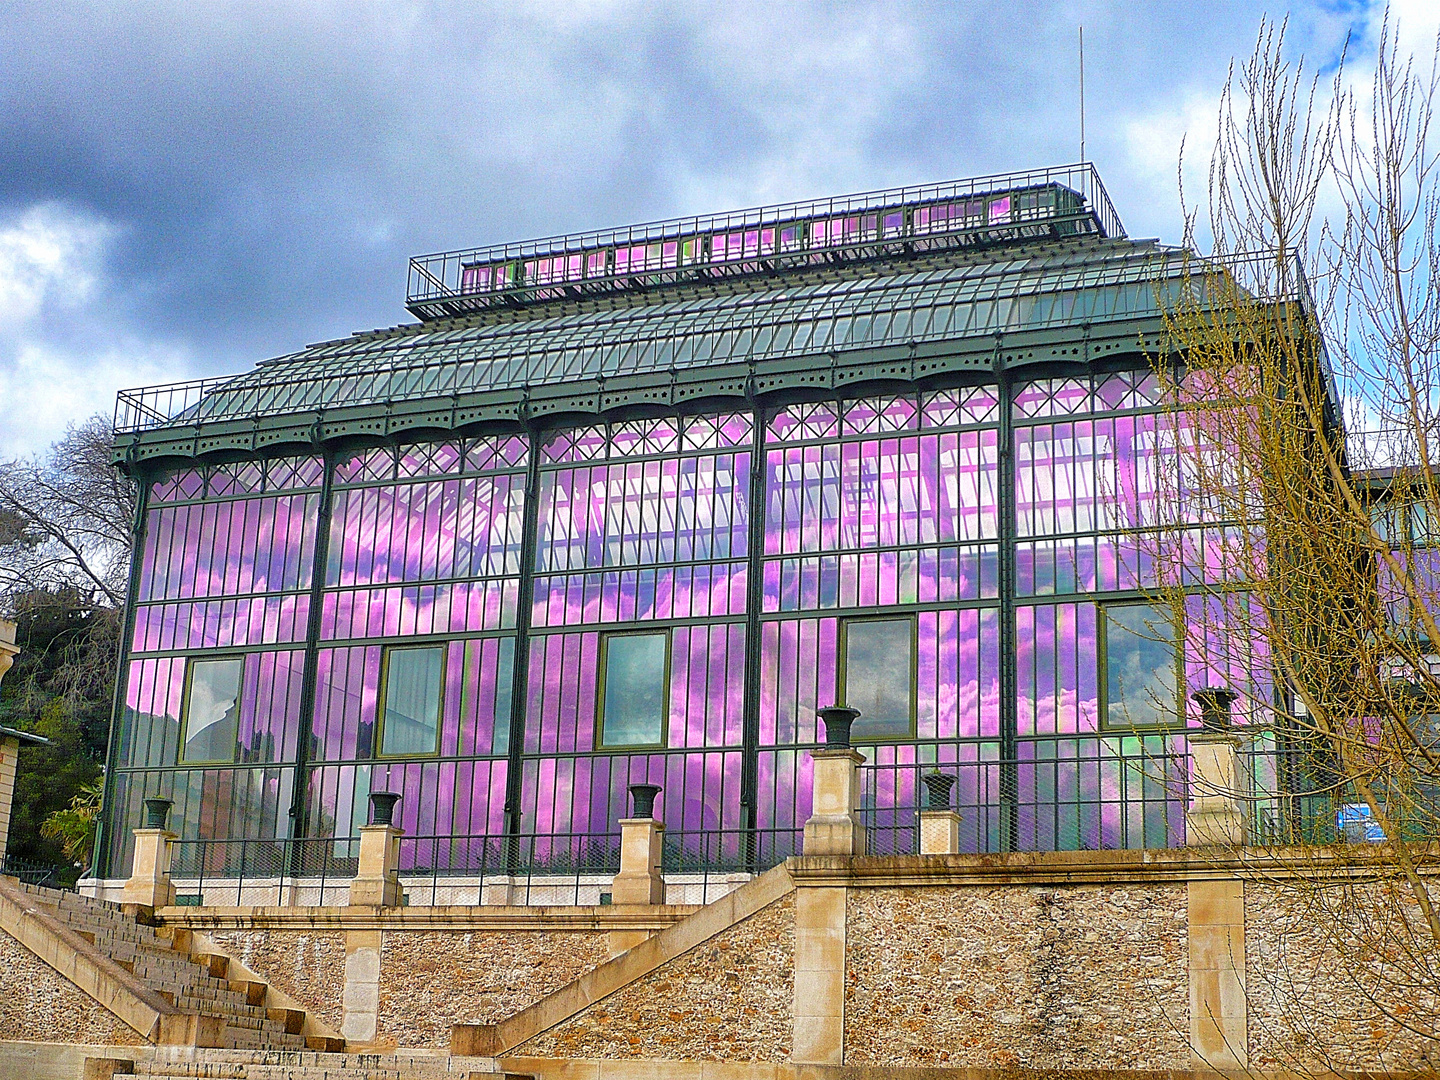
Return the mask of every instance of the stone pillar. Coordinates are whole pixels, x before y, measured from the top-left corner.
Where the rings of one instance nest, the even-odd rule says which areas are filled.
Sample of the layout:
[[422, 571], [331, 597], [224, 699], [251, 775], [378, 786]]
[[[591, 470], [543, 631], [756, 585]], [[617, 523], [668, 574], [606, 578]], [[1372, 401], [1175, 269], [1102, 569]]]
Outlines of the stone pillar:
[[[792, 1011], [792, 1061], [798, 1064], [841, 1065], [844, 1057], [846, 934], [847, 889], [843, 886], [801, 887], [795, 893], [795, 954]], [[864, 856], [867, 836], [856, 816], [859, 800], [859, 767], [866, 759], [850, 746], [850, 726], [860, 713], [848, 707], [833, 706], [819, 710], [825, 729], [825, 746], [812, 752], [812, 813], [804, 828], [803, 852], [805, 856]]]
[[[340, 1030], [352, 1050], [359, 1050], [375, 1041], [378, 1027], [379, 994], [383, 932], [377, 929], [367, 930], [350, 930], [346, 932], [346, 957], [342, 1004], [343, 1014]], [[389, 826], [366, 826], [370, 828], [383, 829]]]
[[391, 793], [377, 792], [370, 795], [372, 823], [360, 827], [360, 847], [357, 873], [349, 888], [349, 905], [354, 906], [394, 907], [402, 904], [401, 886], [398, 880], [399, 840], [403, 833], [393, 822], [394, 807], [401, 796]]
[[804, 827], [802, 851], [804, 855], [863, 856], [866, 852], [865, 831], [855, 814], [859, 804], [859, 781], [858, 768], [866, 759], [849, 745], [851, 724], [861, 715], [857, 709], [837, 705], [820, 709], [819, 714], [824, 726], [825, 746], [812, 752], [812, 813]]
[[1187, 883], [1190, 1042], [1194, 1067], [1236, 1072], [1248, 1069], [1248, 1042], [1244, 881], [1231, 878], [1218, 880], [1197, 880]]
[[799, 887], [795, 895], [795, 954], [792, 1014], [792, 1061], [798, 1064], [841, 1065], [844, 1057], [846, 930], [847, 889], [843, 887]]
[[[0, 863], [3, 863], [7, 842], [21, 734], [7, 729], [0, 729]], [[0, 683], [13, 663], [18, 650], [15, 644], [16, 626], [12, 621], [0, 620]]]
[[1237, 695], [1225, 689], [1207, 688], [1193, 694], [1201, 709], [1202, 730], [1189, 736], [1191, 760], [1189, 805], [1186, 816], [1187, 846], [1240, 846], [1246, 843], [1246, 825], [1240, 780], [1239, 741], [1231, 730], [1231, 706]]
[[663, 842], [665, 825], [654, 818], [654, 800], [661, 790], [657, 785], [635, 784], [630, 787], [634, 817], [619, 820], [621, 832], [620, 871], [612, 881], [612, 904], [664, 904], [665, 886], [662, 873]]
[[6, 849], [20, 745], [19, 738], [0, 730], [0, 864], [3, 864]]
[[856, 816], [859, 800], [859, 780], [858, 767], [866, 760], [863, 755], [848, 747], [827, 747], [812, 751], [813, 770], [812, 781], [812, 816], [805, 822], [803, 838], [803, 855], [820, 855], [862, 856], [866, 853], [866, 837], [864, 828]]
[[957, 777], [935, 770], [921, 777], [927, 789], [927, 809], [919, 811], [920, 845], [920, 855], [958, 854], [960, 838], [960, 815], [950, 808], [950, 791]]
[[14, 622], [7, 620], [0, 620], [0, 681], [2, 681], [6, 672], [10, 669], [19, 650], [16, 644], [17, 627]]
[[134, 843], [131, 876], [123, 885], [121, 905], [155, 909], [174, 904], [175, 889], [170, 877], [171, 862], [173, 851], [172, 842], [178, 837], [166, 827], [171, 800], [153, 798], [144, 800], [145, 810], [144, 827], [133, 829]]

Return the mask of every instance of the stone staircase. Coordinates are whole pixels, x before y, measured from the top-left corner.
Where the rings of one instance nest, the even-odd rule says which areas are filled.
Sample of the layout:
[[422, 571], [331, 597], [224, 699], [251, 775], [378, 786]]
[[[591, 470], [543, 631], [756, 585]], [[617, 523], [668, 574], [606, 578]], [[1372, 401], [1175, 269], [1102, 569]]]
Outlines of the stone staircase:
[[307, 1040], [303, 1032], [307, 1014], [297, 1009], [265, 1007], [269, 986], [250, 977], [232, 979], [228, 957], [211, 954], [191, 954], [185, 933], [147, 925], [113, 904], [70, 892], [13, 882], [43, 913], [96, 948], [102, 955], [127, 972], [175, 1010], [176, 1015], [164, 1018], [169, 1024], [160, 1041], [243, 1050], [342, 1050], [338, 1040]]
[[504, 1073], [492, 1058], [454, 1058], [435, 1051], [354, 1054], [294, 1051], [247, 1051], [243, 1050], [160, 1048], [151, 1061], [90, 1060], [86, 1067], [86, 1080], [227, 1080], [535, 1080], [528, 1074]]

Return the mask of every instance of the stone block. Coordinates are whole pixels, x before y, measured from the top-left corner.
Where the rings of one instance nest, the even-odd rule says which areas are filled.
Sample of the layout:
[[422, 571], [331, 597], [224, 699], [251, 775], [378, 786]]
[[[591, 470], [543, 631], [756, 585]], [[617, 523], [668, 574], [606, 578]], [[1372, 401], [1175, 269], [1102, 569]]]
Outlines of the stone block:
[[158, 1044], [162, 1045], [207, 1048], [224, 1048], [225, 1024], [223, 1018], [185, 1013], [175, 1013], [160, 1017]]
[[117, 1075], [128, 1076], [133, 1074], [135, 1066], [134, 1059], [106, 1058], [86, 1058], [83, 1067], [82, 1080], [112, 1080]]
[[360, 827], [360, 847], [357, 872], [349, 887], [349, 903], [353, 906], [380, 907], [401, 906], [403, 893], [398, 879], [399, 839], [403, 835], [400, 829], [391, 825], [366, 825]]
[[451, 1026], [450, 1051], [452, 1055], [461, 1056], [492, 1057], [501, 1050], [495, 1025], [491, 1024], [455, 1024]]
[[949, 810], [928, 810], [919, 812], [920, 855], [957, 854], [960, 849], [960, 816], [957, 812]]
[[843, 1016], [809, 1016], [795, 1015], [793, 1022], [792, 1060], [797, 1063], [831, 1065], [843, 1064], [844, 1049]]

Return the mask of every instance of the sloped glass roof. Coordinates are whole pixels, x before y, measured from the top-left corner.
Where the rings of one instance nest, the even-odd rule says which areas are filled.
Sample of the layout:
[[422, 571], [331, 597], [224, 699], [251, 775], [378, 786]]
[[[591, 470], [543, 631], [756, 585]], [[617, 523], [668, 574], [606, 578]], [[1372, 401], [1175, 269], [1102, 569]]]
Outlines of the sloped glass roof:
[[118, 431], [271, 415], [509, 388], [947, 340], [1154, 315], [1180, 285], [1183, 252], [1147, 242], [1077, 238], [851, 268], [826, 278], [823, 272], [783, 275], [697, 296], [678, 288], [560, 314], [550, 305], [353, 336], [261, 363], [255, 370], [231, 379], [121, 393]]

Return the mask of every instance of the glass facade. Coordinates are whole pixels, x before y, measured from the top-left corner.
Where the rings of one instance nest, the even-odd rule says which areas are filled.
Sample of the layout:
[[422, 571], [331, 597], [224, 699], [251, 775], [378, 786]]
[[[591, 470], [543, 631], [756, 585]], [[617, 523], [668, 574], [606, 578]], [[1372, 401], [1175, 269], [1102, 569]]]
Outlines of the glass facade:
[[[145, 795], [170, 795], [182, 835], [200, 837], [349, 837], [364, 820], [369, 791], [399, 791], [401, 826], [424, 837], [608, 836], [627, 809], [627, 784], [655, 782], [673, 843], [702, 845], [720, 861], [767, 862], [794, 852], [809, 808], [809, 749], [820, 741], [815, 710], [840, 701], [862, 709], [853, 734], [869, 760], [866, 799], [879, 835], [902, 847], [912, 826], [920, 767], [955, 770], [970, 849], [1161, 845], [1177, 841], [1184, 811], [1163, 781], [1184, 754], [1183, 690], [1210, 682], [1213, 659], [1142, 592], [1155, 581], [1156, 557], [1144, 540], [1168, 466], [1153, 377], [1140, 370], [907, 392], [369, 449], [314, 458], [186, 469], [151, 486], [117, 760], [117, 822], [134, 818]], [[124, 859], [125, 829], [111, 831], [112, 859]]]
[[[1174, 522], [1178, 442], [1139, 340], [1180, 282], [1182, 258], [1148, 243], [1041, 230], [890, 249], [847, 247], [842, 217], [820, 214], [806, 237], [840, 237], [826, 257], [760, 273], [742, 229], [733, 241], [743, 272], [697, 284], [617, 278], [620, 247], [606, 255], [606, 295], [566, 294], [572, 264], [522, 267], [556, 289], [512, 295], [496, 261], [455, 286], [510, 295], [509, 304], [316, 346], [223, 383], [122, 396], [134, 472], [145, 481], [121, 700], [112, 742], [102, 873], [128, 866], [131, 827], [146, 796], [169, 796], [181, 837], [217, 841], [213, 873], [228, 865], [223, 843], [319, 845], [343, 875], [371, 792], [398, 792], [409, 868], [459, 873], [521, 842], [534, 862], [573, 867], [613, 858], [631, 783], [658, 784], [669, 858], [703, 869], [757, 870], [799, 851], [820, 708], [842, 702], [860, 709], [863, 813], [874, 851], [914, 851], [923, 770], [952, 772], [966, 851], [1164, 846], [1181, 842], [1190, 690], [1243, 684], [1248, 701], [1270, 701], [1263, 654], [1212, 631], [1225, 617], [1196, 605], [1246, 603], [1237, 589], [1172, 612], [1147, 596], [1162, 574], [1196, 582], [1225, 573], [1225, 521]], [[900, 241], [929, 229], [929, 203], [905, 211]], [[710, 258], [731, 258], [728, 231], [708, 239]]]

